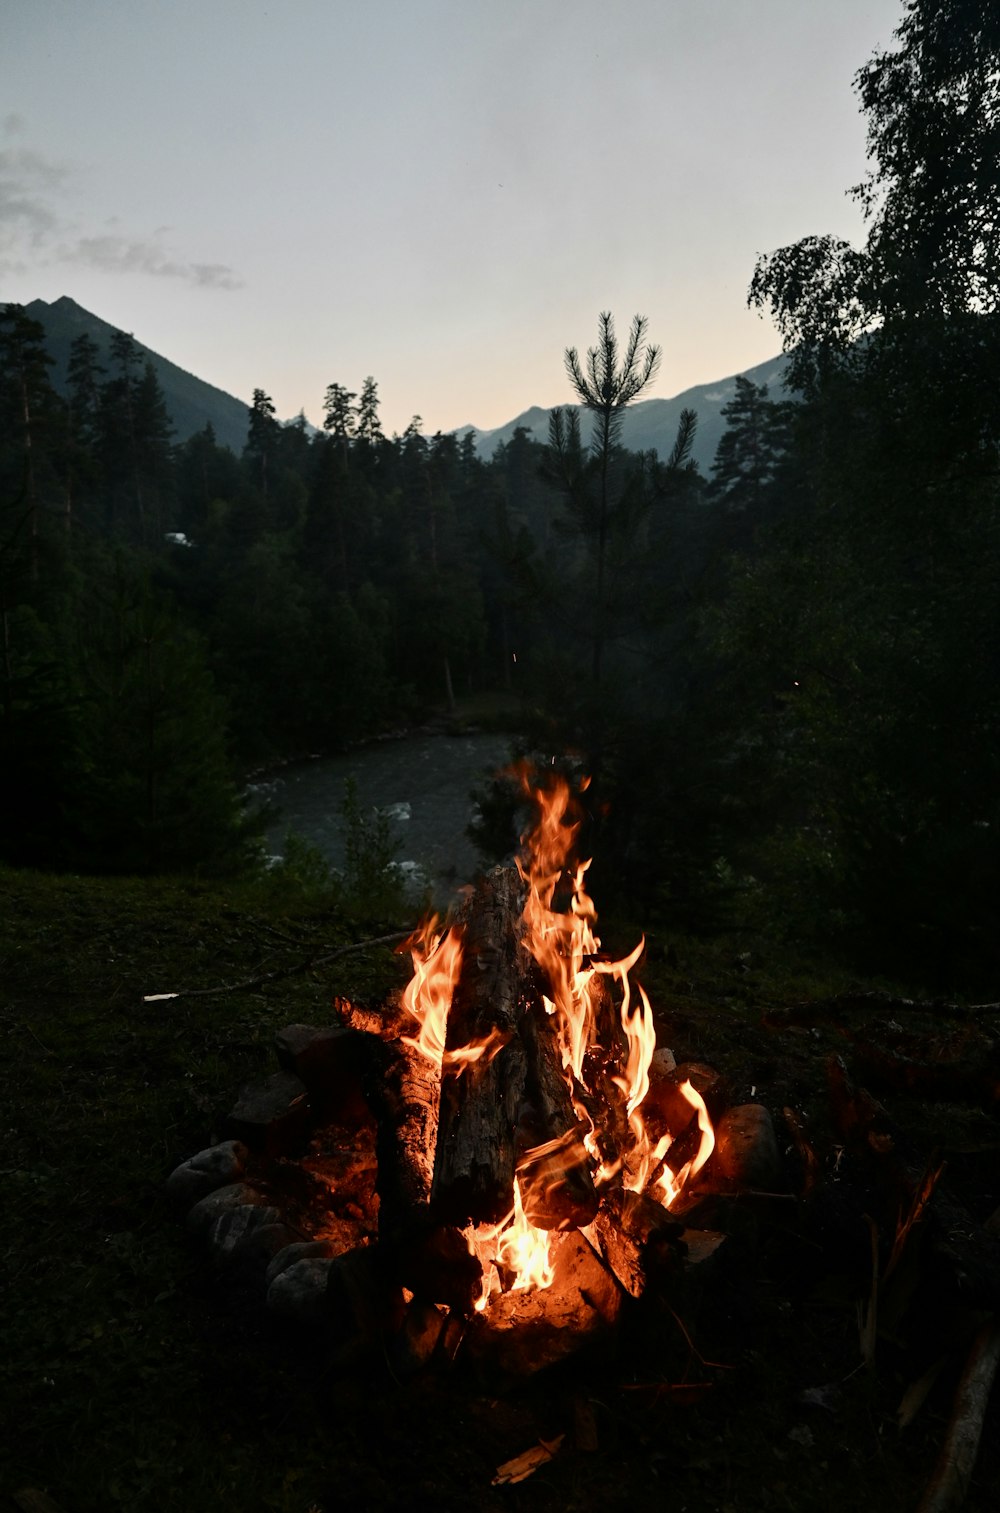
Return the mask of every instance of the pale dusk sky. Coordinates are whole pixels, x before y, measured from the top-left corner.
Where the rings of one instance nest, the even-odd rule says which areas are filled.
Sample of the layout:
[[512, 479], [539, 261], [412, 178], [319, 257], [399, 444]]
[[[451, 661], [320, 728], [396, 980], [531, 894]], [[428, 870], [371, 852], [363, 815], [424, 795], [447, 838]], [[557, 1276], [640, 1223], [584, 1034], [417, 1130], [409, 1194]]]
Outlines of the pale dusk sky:
[[890, 47], [902, 0], [531, 0], [298, 0], [0, 0], [0, 300], [70, 297], [171, 360], [242, 399], [264, 387], [284, 418], [303, 410], [315, 424], [330, 381], [357, 391], [368, 373], [377, 378], [386, 432], [401, 431], [416, 412], [426, 431], [498, 426], [532, 404], [552, 405], [571, 398], [562, 363], [565, 346], [593, 344], [599, 311], [610, 308], [623, 335], [634, 312], [645, 313], [664, 357], [654, 394], [665, 398], [775, 356], [781, 344], [771, 324], [745, 307], [755, 256], [814, 232], [863, 240], [861, 214], [846, 192], [865, 172], [865, 132], [851, 78], [874, 51]]

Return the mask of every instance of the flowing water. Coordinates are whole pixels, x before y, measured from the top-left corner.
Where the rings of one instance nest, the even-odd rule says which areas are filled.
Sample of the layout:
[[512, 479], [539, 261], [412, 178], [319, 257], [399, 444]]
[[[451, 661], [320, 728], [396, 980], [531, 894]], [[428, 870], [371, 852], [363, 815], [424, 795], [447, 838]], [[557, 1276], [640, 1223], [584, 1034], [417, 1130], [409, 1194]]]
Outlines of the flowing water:
[[436, 905], [444, 905], [455, 888], [473, 880], [483, 865], [465, 830], [476, 811], [472, 791], [509, 760], [509, 739], [496, 733], [455, 736], [427, 734], [382, 741], [347, 754], [294, 764], [254, 787], [254, 793], [280, 811], [265, 833], [267, 849], [277, 857], [283, 853], [286, 834], [292, 830], [318, 849], [333, 866], [342, 868], [344, 857], [342, 806], [346, 782], [353, 777], [362, 813], [380, 810], [387, 816], [391, 837], [397, 843], [396, 862], [418, 890], [430, 884]]

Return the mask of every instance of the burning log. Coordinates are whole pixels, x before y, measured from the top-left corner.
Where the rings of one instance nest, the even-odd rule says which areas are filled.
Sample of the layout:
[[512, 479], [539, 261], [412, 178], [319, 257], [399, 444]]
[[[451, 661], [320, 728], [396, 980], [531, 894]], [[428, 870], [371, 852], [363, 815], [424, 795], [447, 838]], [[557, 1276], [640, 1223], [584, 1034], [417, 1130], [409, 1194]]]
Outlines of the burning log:
[[527, 1054], [530, 1107], [522, 1110], [519, 1131], [521, 1144], [534, 1133], [536, 1137], [519, 1161], [517, 1170], [527, 1219], [536, 1227], [544, 1230], [582, 1227], [591, 1222], [598, 1211], [598, 1197], [590, 1170], [580, 1122], [572, 1101], [553, 1024], [536, 1003], [522, 1019], [521, 1033]]
[[525, 1377], [568, 1356], [583, 1344], [600, 1340], [617, 1322], [623, 1299], [622, 1291], [608, 1269], [578, 1232], [553, 1237], [553, 1281], [543, 1290], [512, 1290], [494, 1299], [486, 1312], [475, 1316], [465, 1344], [472, 1359], [510, 1378]]
[[676, 1242], [684, 1227], [662, 1204], [642, 1194], [618, 1190], [608, 1194], [602, 1199], [592, 1231], [599, 1244], [601, 1253], [620, 1284], [634, 1298], [641, 1297], [646, 1285], [649, 1248], [652, 1242]]
[[516, 1156], [515, 1133], [526, 1086], [528, 1061], [517, 1030], [524, 1013], [524, 985], [532, 980], [531, 964], [519, 941], [523, 898], [516, 873], [498, 868], [480, 883], [464, 913], [462, 965], [448, 1014], [440, 1095], [441, 1108], [430, 1198], [437, 1217], [459, 1224], [499, 1223], [512, 1209]]
[[543, 1007], [538, 968], [522, 943], [524, 890], [517, 872], [499, 867], [480, 883], [463, 915], [464, 930], [462, 964], [447, 1020], [441, 1087], [441, 1107], [431, 1198], [432, 1210], [441, 1221], [472, 1225], [500, 1223], [514, 1208], [514, 1176], [518, 1173], [527, 1216], [540, 1229], [568, 1228], [591, 1221], [598, 1206], [579, 1119], [574, 1109], [557, 1035]]
[[437, 1138], [441, 1072], [433, 1062], [400, 1040], [384, 1046], [383, 1075], [370, 1092], [379, 1114], [377, 1139], [379, 1212], [379, 1247], [391, 1260], [395, 1279], [425, 1299], [469, 1310], [478, 1291], [481, 1269], [458, 1230], [434, 1221], [429, 1208], [433, 1176], [433, 1154]]

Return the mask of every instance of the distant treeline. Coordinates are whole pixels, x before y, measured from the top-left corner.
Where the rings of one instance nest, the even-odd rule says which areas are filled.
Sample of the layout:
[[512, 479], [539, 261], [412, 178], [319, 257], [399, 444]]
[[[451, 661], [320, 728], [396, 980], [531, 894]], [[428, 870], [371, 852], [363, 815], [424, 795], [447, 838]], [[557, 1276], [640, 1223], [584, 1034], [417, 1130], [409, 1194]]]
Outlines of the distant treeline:
[[[5, 857], [17, 862], [151, 869], [232, 864], [242, 845], [233, 773], [299, 751], [334, 748], [490, 690], [516, 695], [524, 745], [575, 757], [592, 775], [593, 850], [626, 904], [668, 924], [757, 928], [866, 953], [875, 963], [952, 985], [995, 970], [1000, 878], [1000, 405], [1000, 160], [990, 146], [1000, 128], [1000, 16], [965, 0], [907, 0], [894, 51], [874, 57], [855, 81], [868, 122], [871, 176], [856, 192], [869, 222], [864, 249], [813, 235], [759, 260], [750, 300], [775, 315], [790, 355], [791, 394], [778, 397], [740, 379], [709, 479], [689, 462], [694, 416], [684, 416], [671, 457], [627, 453], [619, 444], [621, 413], [656, 368], [641, 320], [620, 347], [608, 316], [586, 360], [567, 352], [568, 371], [594, 430], [582, 436], [576, 412], [556, 413], [547, 439], [520, 430], [485, 463], [469, 437], [425, 436], [418, 416], [401, 436], [383, 436], [372, 378], [356, 393], [330, 383], [323, 434], [278, 424], [266, 392], [256, 390], [242, 457], [216, 445], [210, 430], [174, 447], [155, 376], [125, 335], [102, 372], [85, 336], [74, 350], [67, 397], [52, 392], [40, 330], [15, 306], [0, 316], [0, 705]], [[500, 785], [483, 799], [483, 836], [508, 845], [510, 797]]]

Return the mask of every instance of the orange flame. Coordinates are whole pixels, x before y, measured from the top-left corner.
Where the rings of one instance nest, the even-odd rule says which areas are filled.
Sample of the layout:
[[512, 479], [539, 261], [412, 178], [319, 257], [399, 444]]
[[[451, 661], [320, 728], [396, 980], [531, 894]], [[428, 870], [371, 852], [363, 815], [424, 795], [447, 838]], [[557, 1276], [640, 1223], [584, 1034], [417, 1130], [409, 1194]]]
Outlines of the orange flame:
[[551, 1286], [554, 1276], [549, 1255], [549, 1232], [535, 1228], [527, 1219], [523, 1209], [519, 1181], [514, 1179], [514, 1209], [511, 1221], [499, 1237], [498, 1256], [502, 1263], [516, 1275], [511, 1290], [543, 1289]]
[[[630, 975], [644, 949], [644, 939], [620, 961], [601, 959], [595, 907], [584, 886], [590, 861], [568, 861], [581, 823], [579, 807], [567, 781], [558, 775], [544, 789], [536, 784], [531, 769], [525, 764], [517, 771], [523, 788], [537, 806], [536, 824], [523, 835], [518, 870], [528, 889], [523, 913], [524, 943], [543, 972], [551, 995], [541, 998], [545, 1013], [553, 1015], [567, 1086], [581, 1123], [565, 1135], [525, 1153], [522, 1180], [546, 1183], [575, 1150], [591, 1163], [595, 1186], [619, 1177], [625, 1189], [653, 1194], [668, 1208], [710, 1157], [716, 1140], [704, 1101], [688, 1081], [679, 1089], [696, 1113], [701, 1137], [696, 1155], [676, 1172], [665, 1161], [673, 1142], [669, 1132], [652, 1146], [641, 1113], [650, 1085], [649, 1070], [657, 1042], [653, 1014], [646, 991], [636, 983], [639, 1002], [634, 1006]], [[466, 1047], [446, 1051], [447, 1017], [462, 964], [462, 936], [457, 926], [441, 929], [435, 915], [409, 941], [415, 973], [403, 996], [403, 1005], [420, 1026], [417, 1035], [403, 1040], [455, 1076], [479, 1058], [494, 1056], [508, 1038], [497, 1029]], [[513, 1275], [512, 1290], [549, 1287], [553, 1280], [548, 1231], [537, 1228], [526, 1217], [520, 1183], [515, 1176], [513, 1211], [498, 1225], [483, 1225], [464, 1231], [470, 1249], [484, 1264], [483, 1293], [476, 1306], [481, 1312], [500, 1285], [498, 1266]], [[583, 1099], [589, 1090], [587, 1053], [593, 1050], [622, 1068], [612, 1079], [623, 1095], [631, 1145], [605, 1156]], [[624, 1040], [619, 1046], [594, 1043], [601, 997], [597, 977], [607, 975], [621, 984], [620, 1022]]]
[[715, 1135], [704, 1100], [689, 1080], [680, 1085], [679, 1090], [696, 1111], [701, 1138], [698, 1153], [675, 1174], [669, 1166], [665, 1166], [657, 1185], [661, 1189], [663, 1205], [668, 1208], [675, 1202], [686, 1183], [698, 1173], [712, 1154], [715, 1146]]
[[583, 1081], [583, 1061], [592, 1038], [596, 1005], [590, 988], [595, 969], [591, 959], [601, 948], [592, 928], [597, 912], [583, 885], [590, 861], [579, 863], [572, 875], [569, 913], [555, 911], [552, 904], [559, 882], [570, 876], [565, 865], [581, 821], [574, 816], [574, 803], [568, 782], [559, 775], [548, 790], [532, 788], [530, 768], [522, 767], [519, 773], [524, 790], [533, 797], [539, 809], [536, 828], [521, 837], [525, 855], [517, 859], [518, 870], [529, 887], [524, 910], [525, 944], [548, 978], [552, 993], [550, 1012], [555, 1012], [563, 1063], [577, 1079]]
[[[616, 1160], [603, 1162], [594, 1130], [585, 1133], [584, 1144], [595, 1165], [594, 1181], [598, 1186], [621, 1172], [625, 1188], [643, 1192], [673, 1144], [669, 1133], [652, 1147], [640, 1111], [649, 1088], [649, 1069], [657, 1041], [652, 1011], [645, 989], [637, 985], [641, 1003], [632, 1011], [630, 973], [645, 948], [643, 939], [622, 961], [599, 960], [600, 940], [595, 932], [596, 910], [583, 884], [590, 860], [568, 867], [568, 859], [581, 822], [568, 782], [558, 775], [546, 789], [536, 785], [530, 768], [525, 765], [518, 772], [524, 791], [535, 800], [538, 812], [536, 826], [522, 837], [522, 856], [518, 858], [519, 872], [529, 886], [524, 912], [525, 944], [548, 978], [553, 997], [542, 999], [546, 1012], [555, 1015], [564, 1069], [586, 1087], [585, 1062], [594, 1036], [597, 1004], [595, 976], [611, 976], [622, 984], [621, 1021], [627, 1048], [624, 1072], [613, 1079], [624, 1093], [632, 1146]], [[698, 1154], [675, 1175], [667, 1166], [657, 1184], [660, 1200], [668, 1207], [711, 1156], [715, 1138], [704, 1102], [689, 1083], [680, 1090], [697, 1111], [701, 1138]], [[556, 912], [553, 904], [558, 887], [569, 883], [569, 912]]]
[[549, 1252], [550, 1232], [535, 1228], [526, 1217], [522, 1202], [520, 1184], [514, 1177], [514, 1208], [498, 1225], [482, 1225], [464, 1232], [469, 1250], [483, 1262], [482, 1293], [475, 1305], [476, 1311], [485, 1312], [493, 1292], [501, 1290], [497, 1269], [501, 1267], [514, 1276], [509, 1291], [546, 1289], [553, 1284], [554, 1272]]
[[415, 973], [403, 993], [402, 1005], [419, 1025], [417, 1036], [402, 1036], [402, 1041], [441, 1066], [444, 1061], [447, 1017], [454, 989], [460, 974], [462, 955], [461, 931], [455, 927], [438, 930], [439, 918], [434, 914], [406, 941], [401, 949], [409, 947]]

